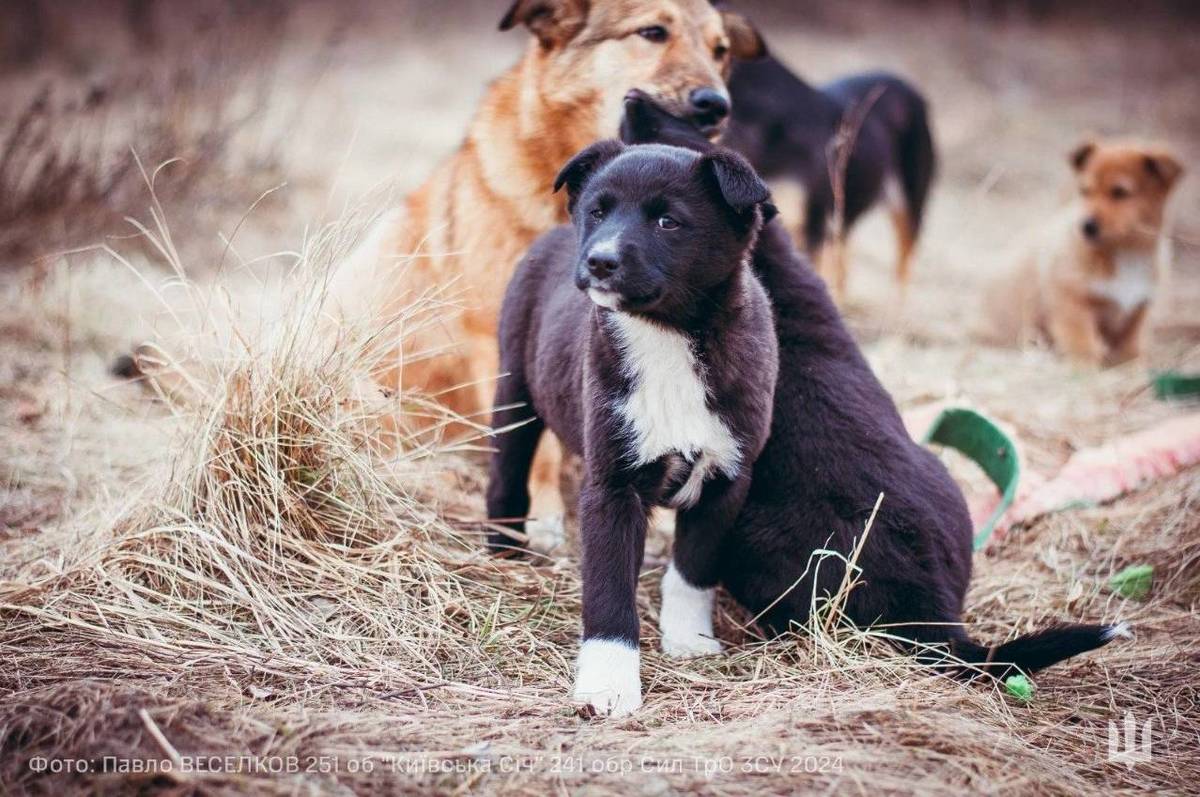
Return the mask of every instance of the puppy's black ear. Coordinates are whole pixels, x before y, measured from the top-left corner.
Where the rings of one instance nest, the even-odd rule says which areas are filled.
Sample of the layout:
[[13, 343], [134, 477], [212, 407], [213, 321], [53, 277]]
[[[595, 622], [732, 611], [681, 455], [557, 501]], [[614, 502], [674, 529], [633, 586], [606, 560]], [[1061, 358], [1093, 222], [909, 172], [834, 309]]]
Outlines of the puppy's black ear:
[[1075, 147], [1071, 152], [1069, 156], [1069, 161], [1076, 172], [1080, 171], [1084, 168], [1096, 149], [1096, 143], [1090, 140], [1085, 140]]
[[730, 53], [735, 58], [743, 60], [751, 60], [763, 57], [767, 54], [767, 47], [763, 39], [755, 27], [744, 17], [734, 12], [722, 11], [721, 15], [725, 30], [730, 42]]
[[730, 150], [716, 150], [703, 155], [698, 162], [698, 168], [710, 174], [726, 204], [740, 215], [769, 200], [770, 196], [769, 190], [746, 159]]
[[587, 15], [587, 0], [515, 0], [501, 21], [499, 27], [500, 31], [506, 31], [520, 24], [525, 25], [538, 39], [543, 48], [548, 49], [562, 45], [571, 40], [585, 26]]
[[562, 167], [554, 182], [554, 191], [556, 192], [565, 186], [568, 193], [568, 210], [573, 212], [577, 198], [583, 187], [594, 172], [625, 150], [625, 145], [615, 139], [606, 139], [594, 143], [578, 153]]

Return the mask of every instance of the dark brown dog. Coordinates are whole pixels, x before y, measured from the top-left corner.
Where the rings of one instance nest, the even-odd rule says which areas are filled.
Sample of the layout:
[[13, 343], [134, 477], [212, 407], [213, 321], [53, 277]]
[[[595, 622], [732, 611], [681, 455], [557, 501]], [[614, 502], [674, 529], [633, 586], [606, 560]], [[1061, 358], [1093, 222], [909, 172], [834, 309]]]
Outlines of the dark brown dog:
[[796, 180], [805, 190], [804, 209], [785, 207], [784, 218], [803, 219], [798, 237], [839, 302], [844, 298], [847, 276], [845, 240], [855, 222], [877, 203], [884, 201], [891, 215], [897, 239], [897, 277], [903, 288], [909, 279], [912, 252], [920, 230], [925, 204], [935, 171], [935, 154], [926, 101], [914, 87], [894, 75], [880, 72], [850, 76], [819, 87], [811, 85], [770, 56], [735, 64], [729, 83], [733, 105], [731, 121], [721, 143], [745, 154], [763, 178]]

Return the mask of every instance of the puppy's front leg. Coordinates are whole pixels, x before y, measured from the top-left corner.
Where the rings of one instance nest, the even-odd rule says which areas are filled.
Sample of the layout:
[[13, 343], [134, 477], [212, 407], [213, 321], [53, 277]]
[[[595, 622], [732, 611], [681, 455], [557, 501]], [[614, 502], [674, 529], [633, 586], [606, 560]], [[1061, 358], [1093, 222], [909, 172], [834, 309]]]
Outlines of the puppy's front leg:
[[1095, 317], [1086, 299], [1063, 293], [1058, 300], [1049, 321], [1050, 333], [1055, 345], [1060, 352], [1078, 361], [1091, 365], [1100, 365], [1106, 353], [1106, 347], [1098, 328]]
[[662, 606], [660, 614], [661, 645], [664, 653], [678, 659], [720, 653], [722, 644], [713, 635], [712, 617], [715, 589], [719, 579], [719, 562], [721, 547], [726, 532], [736, 520], [749, 488], [749, 476], [744, 476], [732, 481], [721, 476], [706, 484], [696, 505], [680, 511], [677, 520], [673, 557], [662, 583]]
[[615, 487], [595, 483], [589, 478], [581, 491], [580, 506], [583, 577], [583, 639], [577, 664], [574, 699], [591, 705], [598, 713], [615, 717], [627, 715], [641, 707], [640, 668], [638, 645], [639, 624], [636, 608], [636, 588], [643, 557], [647, 520], [646, 508], [633, 486]]
[[1145, 337], [1146, 321], [1149, 303], [1144, 303], [1132, 312], [1120, 334], [1114, 342], [1113, 349], [1109, 357], [1109, 362], [1113, 364], [1119, 364], [1140, 356], [1142, 351]]

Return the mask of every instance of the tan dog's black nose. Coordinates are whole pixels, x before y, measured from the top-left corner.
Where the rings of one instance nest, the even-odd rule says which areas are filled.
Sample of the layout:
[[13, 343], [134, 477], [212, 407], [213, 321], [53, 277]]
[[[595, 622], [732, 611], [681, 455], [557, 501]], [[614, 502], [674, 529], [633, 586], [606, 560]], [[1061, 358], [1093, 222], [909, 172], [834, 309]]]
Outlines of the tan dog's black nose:
[[730, 113], [730, 102], [728, 97], [720, 91], [711, 87], [706, 87], [693, 90], [689, 96], [690, 109], [694, 118], [701, 124], [714, 124], [719, 122]]

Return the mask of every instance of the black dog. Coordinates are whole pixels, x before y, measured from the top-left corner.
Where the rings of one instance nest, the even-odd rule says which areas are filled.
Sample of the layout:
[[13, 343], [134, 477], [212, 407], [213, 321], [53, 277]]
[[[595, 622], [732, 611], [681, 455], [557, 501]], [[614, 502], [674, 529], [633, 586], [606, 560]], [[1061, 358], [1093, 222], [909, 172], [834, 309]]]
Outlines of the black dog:
[[[788, 178], [801, 182], [806, 194], [802, 231], [803, 242], [839, 301], [845, 290], [844, 238], [856, 220], [882, 198], [888, 205], [896, 232], [898, 248], [897, 274], [902, 285], [907, 283], [912, 250], [919, 234], [926, 198], [935, 172], [935, 154], [925, 101], [913, 87], [896, 76], [881, 72], [852, 76], [818, 88], [806, 83], [775, 58], [769, 57], [735, 63], [729, 83], [733, 114], [721, 143], [742, 152], [765, 179]], [[841, 224], [830, 229], [838, 207], [832, 175], [842, 175]], [[831, 230], [838, 236], [826, 247]]]
[[[945, 662], [949, 653], [951, 672], [968, 678], [982, 671], [1002, 678], [1015, 667], [1030, 672], [1099, 646], [1128, 631], [1126, 625], [1067, 625], [1024, 636], [991, 648], [972, 641], [961, 621], [972, 565], [972, 525], [962, 493], [938, 458], [911, 439], [890, 396], [872, 373], [818, 276], [808, 267], [779, 223], [765, 224], [754, 249], [754, 268], [772, 300], [780, 361], [770, 438], [754, 465], [750, 492], [733, 529], [724, 535], [718, 578], [738, 601], [755, 613], [768, 631], [781, 632], [808, 619], [814, 599], [836, 594], [847, 568], [841, 559], [811, 560], [819, 548], [850, 556], [880, 493], [885, 498], [857, 560], [861, 582], [850, 594], [844, 611], [859, 626], [887, 625], [925, 660]], [[622, 136], [629, 142], [656, 140], [704, 151], [713, 146], [689, 123], [668, 115], [637, 92], [627, 97]]]
[[[501, 377], [496, 394], [493, 427], [502, 430], [491, 465], [487, 505], [489, 518], [506, 519], [518, 532], [529, 505], [527, 478], [538, 438], [546, 426], [585, 461], [579, 508], [583, 569], [583, 641], [574, 695], [604, 714], [627, 714], [641, 704], [635, 596], [650, 508], [659, 505], [678, 508], [675, 558], [664, 580], [663, 644], [670, 655], [696, 655], [721, 649], [712, 636], [711, 607], [720, 538], [737, 515], [747, 490], [751, 466], [766, 439], [778, 362], [768, 300], [748, 264], [769, 192], [743, 158], [729, 151], [705, 153], [663, 146], [627, 147], [617, 141], [600, 141], [578, 154], [560, 171], [555, 188], [566, 186], [575, 229], [560, 227], [539, 239], [518, 267], [504, 298], [500, 326]], [[492, 536], [494, 549], [510, 544], [505, 534]]]

